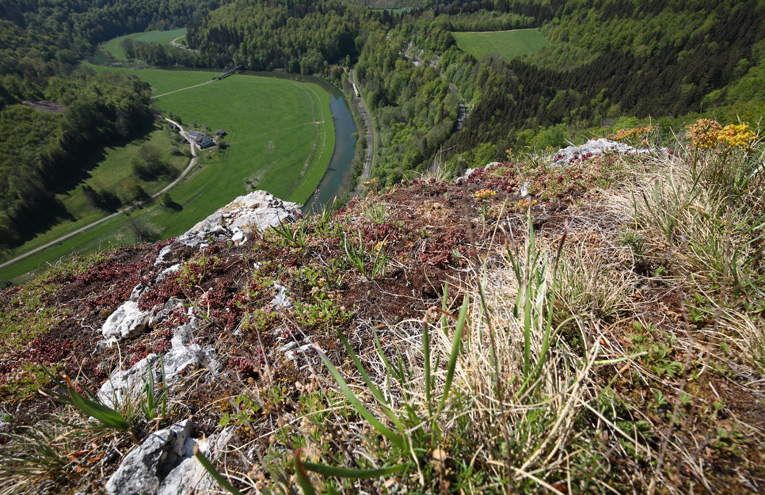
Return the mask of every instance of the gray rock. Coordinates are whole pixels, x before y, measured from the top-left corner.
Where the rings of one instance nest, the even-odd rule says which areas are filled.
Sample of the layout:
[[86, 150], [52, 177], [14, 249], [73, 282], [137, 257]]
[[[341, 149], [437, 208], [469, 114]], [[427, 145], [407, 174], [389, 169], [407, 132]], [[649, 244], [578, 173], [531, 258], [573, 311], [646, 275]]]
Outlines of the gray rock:
[[174, 383], [180, 373], [190, 367], [196, 367], [201, 363], [202, 357], [199, 345], [195, 344], [189, 347], [175, 347], [163, 356], [163, 362], [165, 370], [166, 380], [168, 385]]
[[138, 302], [141, 296], [149, 287], [148, 285], [142, 283], [136, 286], [131, 293], [129, 297], [129, 301]]
[[[148, 376], [148, 371], [150, 366], [156, 383], [160, 380], [161, 374], [159, 355], [149, 354], [146, 358], [142, 359], [128, 370], [114, 372], [109, 379], [101, 387], [97, 395], [101, 403], [113, 408], [129, 403], [136, 404], [143, 397], [145, 380]], [[189, 347], [178, 346], [173, 348], [163, 356], [162, 360], [165, 370], [165, 379], [168, 386], [172, 385], [178, 378], [183, 371], [191, 367], [196, 367], [203, 363], [210, 351], [202, 351], [198, 345], [193, 345]]]
[[157, 493], [161, 489], [172, 472], [187, 459], [193, 458], [193, 446], [195, 442], [191, 437], [193, 426], [189, 419], [182, 422], [152, 434], [138, 447], [133, 450], [125, 457], [117, 470], [108, 481], [106, 486], [107, 493], [111, 495], [137, 495], [146, 493], [151, 494]]
[[261, 231], [280, 222], [291, 222], [300, 214], [301, 208], [297, 203], [285, 202], [264, 191], [255, 191], [249, 194], [238, 198], [197, 224], [186, 233], [177, 238], [177, 241], [187, 245], [201, 247], [206, 246], [208, 237], [231, 239], [239, 231], [244, 233], [257, 230]]
[[231, 241], [238, 245], [243, 243], [247, 240], [245, 232], [241, 229], [239, 228], [235, 228], [233, 234], [231, 238]]
[[166, 246], [162, 249], [158, 255], [157, 259], [155, 261], [154, 266], [158, 266], [167, 262], [167, 258], [171, 252], [172, 250], [172, 244], [167, 246]]
[[602, 138], [595, 140], [591, 140], [580, 146], [571, 146], [558, 150], [554, 164], [559, 165], [565, 165], [577, 158], [588, 153], [595, 155], [604, 153], [608, 151], [613, 151], [624, 154], [643, 154], [650, 153], [654, 150], [646, 149], [638, 149], [625, 144]]
[[193, 332], [198, 328], [198, 318], [193, 315], [187, 323], [181, 325], [174, 330], [173, 336], [171, 339], [171, 343], [172, 347], [184, 347], [189, 345], [193, 338]]
[[176, 263], [165, 269], [157, 276], [156, 283], [159, 283], [163, 281], [170, 275], [178, 271], [181, 267], [181, 263]]
[[143, 332], [147, 329], [149, 322], [149, 312], [140, 310], [136, 301], [127, 301], [111, 314], [102, 327], [101, 332], [105, 338], [109, 339], [113, 337], [119, 339], [137, 335]]
[[159, 359], [157, 355], [152, 353], [137, 363], [128, 370], [114, 372], [109, 379], [101, 387], [97, 395], [101, 403], [115, 409], [125, 404], [138, 402], [143, 392], [144, 379], [148, 376], [148, 370], [150, 365], [154, 373], [158, 367]]
[[[161, 484], [158, 495], [170, 495], [200, 493], [211, 493], [218, 485], [194, 456], [184, 459], [176, 468], [171, 471]], [[233, 437], [234, 429], [230, 427], [217, 434], [213, 435], [207, 439], [196, 440], [199, 450], [209, 458], [214, 457], [219, 452], [223, 450]]]
[[274, 282], [274, 287], [276, 294], [270, 303], [272, 310], [285, 309], [290, 309], [292, 306], [292, 302], [289, 297], [289, 293], [286, 287]]

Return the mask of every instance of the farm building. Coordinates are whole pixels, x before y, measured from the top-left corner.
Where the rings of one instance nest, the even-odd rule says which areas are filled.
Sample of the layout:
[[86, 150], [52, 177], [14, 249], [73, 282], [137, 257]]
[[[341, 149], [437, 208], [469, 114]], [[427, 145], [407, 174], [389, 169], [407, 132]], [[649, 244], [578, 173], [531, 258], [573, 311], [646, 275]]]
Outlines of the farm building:
[[189, 137], [202, 149], [209, 147], [214, 145], [214, 142], [211, 137], [202, 132], [195, 131], [191, 129], [188, 133]]

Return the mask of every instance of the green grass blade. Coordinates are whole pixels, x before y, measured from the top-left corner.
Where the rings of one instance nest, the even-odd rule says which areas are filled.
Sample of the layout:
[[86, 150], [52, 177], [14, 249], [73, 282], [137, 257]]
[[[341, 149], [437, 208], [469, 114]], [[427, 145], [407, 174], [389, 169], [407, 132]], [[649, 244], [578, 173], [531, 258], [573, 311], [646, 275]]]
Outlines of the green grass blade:
[[130, 430], [130, 423], [117, 411], [104, 405], [86, 398], [78, 393], [73, 387], [68, 387], [68, 392], [70, 396], [72, 404], [86, 414], [96, 419], [106, 426], [121, 430]]
[[445, 402], [450, 390], [453, 379], [457, 358], [459, 354], [460, 346], [468, 308], [469, 306], [469, 299], [467, 295], [463, 299], [463, 304], [459, 314], [457, 325], [455, 332], [449, 361], [447, 367], [447, 374], [442, 397], [437, 410], [436, 415], [443, 409]]
[[389, 375], [394, 377], [401, 384], [404, 378], [398, 374], [399, 370], [396, 368], [389, 362], [384, 353], [376, 331], [373, 332], [373, 333], [377, 350], [380, 357]]
[[404, 471], [410, 464], [400, 464], [383, 468], [365, 469], [355, 469], [335, 467], [307, 462], [302, 464], [308, 470], [324, 476], [334, 476], [347, 479], [363, 479], [378, 478]]
[[318, 354], [329, 370], [337, 382], [342, 392], [357, 412], [363, 417], [381, 434], [387, 438], [395, 445], [403, 451], [406, 450], [406, 444], [402, 436], [395, 433], [384, 425], [367, 410], [351, 390], [335, 366], [321, 350], [317, 349]]
[[423, 344], [424, 366], [425, 390], [425, 394], [427, 407], [429, 416], [432, 416], [431, 389], [431, 372], [430, 361], [429, 328], [427, 321], [423, 326]]
[[365, 369], [350, 345], [347, 339], [341, 331], [337, 330], [338, 335], [354, 363], [354, 364], [361, 375], [363, 380], [383, 409], [387, 416], [393, 421], [397, 428], [401, 431], [405, 430], [403, 425], [396, 415], [390, 408], [380, 390], [370, 379]]
[[310, 464], [308, 463], [303, 463], [300, 458], [300, 447], [296, 451], [294, 460], [296, 477], [298, 484], [301, 488], [304, 494], [305, 495], [314, 495], [316, 492], [306, 470], [305, 464]]
[[361, 375], [363, 380], [374, 396], [380, 403], [387, 405], [387, 402], [378, 388], [371, 380], [368, 375], [368, 374], [358, 358], [357, 354], [354, 352], [347, 339], [344, 335], [341, 330], [337, 329], [337, 333], [346, 350], [351, 357], [354, 364]]
[[197, 459], [205, 469], [215, 480], [223, 488], [233, 495], [242, 495], [225, 477], [221, 475], [206, 457], [199, 449], [197, 444], [194, 444], [194, 454]]

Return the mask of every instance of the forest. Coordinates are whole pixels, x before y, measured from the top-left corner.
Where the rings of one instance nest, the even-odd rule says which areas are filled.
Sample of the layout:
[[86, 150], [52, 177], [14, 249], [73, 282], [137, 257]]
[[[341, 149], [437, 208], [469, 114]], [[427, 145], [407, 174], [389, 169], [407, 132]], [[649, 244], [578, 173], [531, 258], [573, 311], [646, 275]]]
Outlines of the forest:
[[[420, 2], [411, 9], [395, 11], [357, 9], [339, 1], [235, 1], [207, 16], [203, 22], [190, 28], [189, 44], [200, 48], [208, 63], [243, 63], [247, 68], [329, 74], [332, 66], [346, 59], [356, 64], [359, 81], [381, 137], [381, 157], [373, 174], [386, 181], [395, 183], [411, 171], [421, 171], [438, 161], [454, 161], [459, 155], [471, 165], [504, 157], [507, 148], [565, 145], [564, 137], [578, 130], [609, 125], [626, 116], [671, 121], [702, 114], [755, 120], [763, 94], [758, 88], [765, 62], [765, 5], [758, 1], [647, 1], [620, 0], [535, 2], [530, 0], [458, 1]], [[459, 51], [450, 32], [456, 31], [508, 29], [537, 26], [553, 45], [535, 54], [509, 60], [493, 58], [478, 60]], [[457, 125], [460, 111], [468, 114], [463, 126]]]
[[[135, 78], [118, 75], [100, 76], [79, 66], [80, 62], [94, 53], [97, 43], [126, 33], [194, 23], [207, 11], [221, 5], [217, 0], [194, 2], [182, 0], [124, 0], [107, 2], [84, 0], [0, 0], [0, 252], [23, 242], [68, 212], [55, 201], [55, 194], [78, 177], [88, 161], [83, 158], [111, 143], [127, 141], [150, 126], [155, 112], [150, 97], [150, 88]], [[36, 110], [21, 102], [54, 101], [65, 108], [62, 114]]]
[[[208, 0], [40, 1], [0, 0], [0, 121], [4, 153], [0, 167], [0, 230], [5, 248], [25, 238], [24, 226], [46, 208], [48, 184], [78, 167], [69, 157], [109, 140], [125, 139], [147, 122], [153, 110], [145, 88], [133, 80], [103, 80], [78, 67], [78, 62], [94, 53], [96, 43], [129, 32], [188, 25], [187, 45], [197, 52], [156, 44], [135, 43], [128, 46], [130, 58], [158, 66], [224, 67], [242, 65], [247, 69], [323, 75], [341, 85], [347, 68], [355, 65], [358, 82], [379, 134], [379, 157], [372, 175], [389, 184], [439, 164], [474, 166], [505, 157], [505, 150], [564, 145], [567, 137], [613, 126], [626, 118], [649, 119], [665, 128], [699, 116], [756, 121], [762, 109], [765, 74], [765, 4], [759, 0], [727, 1], [550, 0], [416, 1], [409, 2], [320, 0]], [[517, 28], [537, 28], [552, 45], [530, 55], [510, 59], [488, 56], [479, 60], [457, 48], [452, 32]], [[77, 109], [90, 108], [109, 85], [116, 85], [126, 105], [101, 102], [95, 113], [114, 123], [88, 131], [89, 121], [77, 117]], [[50, 115], [17, 106], [22, 100], [54, 100], [68, 106], [64, 115]], [[11, 146], [22, 137], [30, 138], [21, 146]]]

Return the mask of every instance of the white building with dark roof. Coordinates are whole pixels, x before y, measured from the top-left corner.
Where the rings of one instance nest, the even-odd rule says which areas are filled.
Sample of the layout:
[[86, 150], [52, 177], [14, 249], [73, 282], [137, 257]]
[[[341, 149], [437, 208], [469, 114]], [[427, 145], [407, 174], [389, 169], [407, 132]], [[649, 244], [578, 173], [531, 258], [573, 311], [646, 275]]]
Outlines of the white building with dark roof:
[[204, 133], [193, 130], [190, 130], [188, 133], [189, 138], [195, 142], [202, 150], [215, 144], [212, 138]]

